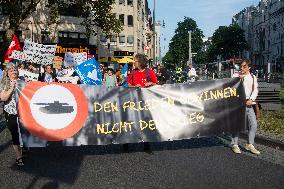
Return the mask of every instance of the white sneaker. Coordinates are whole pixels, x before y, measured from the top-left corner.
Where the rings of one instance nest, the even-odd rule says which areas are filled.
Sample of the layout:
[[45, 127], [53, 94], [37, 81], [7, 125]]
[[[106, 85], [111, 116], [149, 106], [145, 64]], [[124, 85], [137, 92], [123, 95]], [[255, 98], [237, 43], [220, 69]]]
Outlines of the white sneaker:
[[233, 145], [232, 147], [232, 151], [237, 154], [241, 154], [241, 151], [239, 147], [237, 146], [239, 145]]
[[245, 149], [249, 151], [254, 154], [258, 155], [261, 153], [251, 144], [246, 144]]

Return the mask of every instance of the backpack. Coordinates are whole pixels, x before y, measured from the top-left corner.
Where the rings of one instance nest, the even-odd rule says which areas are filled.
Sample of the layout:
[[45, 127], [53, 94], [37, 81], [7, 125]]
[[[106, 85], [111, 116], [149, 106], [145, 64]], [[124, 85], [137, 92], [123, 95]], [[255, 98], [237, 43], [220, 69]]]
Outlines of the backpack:
[[[145, 68], [146, 72], [146, 76], [147, 82], [151, 81], [149, 74], [149, 68]], [[136, 72], [136, 69], [132, 71], [132, 84], [134, 81], [134, 76]]]

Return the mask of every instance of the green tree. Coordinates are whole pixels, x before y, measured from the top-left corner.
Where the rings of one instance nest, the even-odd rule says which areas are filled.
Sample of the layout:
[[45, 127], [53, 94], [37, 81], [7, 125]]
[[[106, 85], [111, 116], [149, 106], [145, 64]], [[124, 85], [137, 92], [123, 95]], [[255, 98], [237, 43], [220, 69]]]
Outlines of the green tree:
[[192, 19], [188, 17], [184, 17], [184, 20], [181, 22], [179, 22], [174, 34], [169, 45], [169, 49], [168, 53], [164, 57], [163, 61], [167, 67], [177, 67], [175, 66], [183, 67], [185, 66], [189, 56], [189, 36], [188, 31], [192, 31], [192, 52], [199, 53], [201, 52], [202, 47], [203, 43], [202, 38], [204, 37], [203, 33], [198, 27], [196, 22]]
[[[76, 16], [83, 18], [82, 26], [86, 28], [86, 32], [88, 36], [92, 34], [96, 35], [97, 30], [94, 29], [99, 27], [107, 36], [115, 33], [119, 33], [122, 29], [121, 23], [120, 22], [111, 11], [112, 9], [113, 0], [53, 0], [45, 0], [44, 6], [49, 10], [47, 14], [49, 18], [49, 25], [56, 23], [59, 19], [60, 14], [66, 9], [72, 10]], [[6, 37], [4, 40], [4, 48], [2, 48], [2, 51], [6, 51], [8, 44], [10, 43], [11, 37], [19, 28], [23, 21], [27, 18], [34, 12], [35, 12], [38, 5], [43, 0], [0, 0], [0, 4], [3, 8], [7, 14], [8, 19], [9, 23], [9, 28], [6, 33]]]
[[214, 61], [216, 60], [218, 55], [224, 60], [234, 57], [236, 57], [240, 55], [238, 54], [244, 50], [248, 49], [248, 44], [246, 40], [245, 41], [244, 31], [237, 24], [233, 24], [229, 26], [220, 26], [214, 33], [212, 37], [212, 42], [208, 50], [208, 61]]

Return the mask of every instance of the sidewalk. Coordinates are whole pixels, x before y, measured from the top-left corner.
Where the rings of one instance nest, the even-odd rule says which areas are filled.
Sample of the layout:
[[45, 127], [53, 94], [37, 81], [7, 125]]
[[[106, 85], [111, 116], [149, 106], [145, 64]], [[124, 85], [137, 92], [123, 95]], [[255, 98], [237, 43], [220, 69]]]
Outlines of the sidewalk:
[[[259, 130], [258, 130], [256, 134], [255, 141], [256, 143], [260, 144], [274, 148], [278, 149], [282, 151], [284, 151], [284, 135], [278, 135], [266, 132]], [[245, 133], [241, 133], [241, 138], [246, 139], [247, 139], [247, 133], [243, 132]]]

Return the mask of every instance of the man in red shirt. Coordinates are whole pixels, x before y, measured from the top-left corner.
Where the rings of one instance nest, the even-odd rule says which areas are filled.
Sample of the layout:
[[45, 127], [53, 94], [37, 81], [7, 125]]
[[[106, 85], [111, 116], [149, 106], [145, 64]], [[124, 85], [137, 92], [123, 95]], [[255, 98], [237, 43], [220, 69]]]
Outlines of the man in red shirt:
[[145, 55], [139, 54], [137, 54], [134, 58], [135, 63], [134, 61], [135, 70], [132, 71], [127, 78], [126, 82], [127, 81], [129, 85], [129, 86], [138, 87], [143, 87], [141, 88], [148, 87], [158, 84], [158, 81], [156, 76], [153, 70], [148, 68], [147, 67], [147, 63], [148, 61]]

